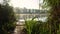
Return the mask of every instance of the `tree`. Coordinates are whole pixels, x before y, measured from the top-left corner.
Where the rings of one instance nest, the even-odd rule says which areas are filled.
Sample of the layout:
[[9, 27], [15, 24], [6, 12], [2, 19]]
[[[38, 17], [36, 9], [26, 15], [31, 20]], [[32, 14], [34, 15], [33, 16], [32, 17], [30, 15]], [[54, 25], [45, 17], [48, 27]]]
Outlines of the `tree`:
[[4, 5], [0, 4], [0, 33], [3, 34], [7, 34], [14, 30], [16, 21], [16, 18], [13, 11], [13, 7], [9, 6], [9, 4], [7, 3]]
[[51, 34], [57, 34], [57, 30], [59, 30], [60, 17], [60, 0], [44, 0], [44, 1], [47, 5], [51, 7], [50, 11], [51, 11], [49, 18], [50, 19], [49, 22], [51, 25]]

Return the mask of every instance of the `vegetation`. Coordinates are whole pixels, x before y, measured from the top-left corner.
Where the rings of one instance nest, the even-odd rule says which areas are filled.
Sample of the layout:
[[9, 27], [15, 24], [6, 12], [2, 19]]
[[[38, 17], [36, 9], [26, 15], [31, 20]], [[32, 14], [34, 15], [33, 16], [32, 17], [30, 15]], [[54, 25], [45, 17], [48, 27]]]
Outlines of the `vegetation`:
[[[32, 20], [25, 21], [25, 25], [26, 27], [24, 29], [25, 30], [24, 32], [27, 34], [53, 34], [51, 30], [53, 30], [55, 27], [53, 29], [51, 23], [48, 20], [47, 22], [37, 21], [33, 19]], [[60, 29], [58, 30], [57, 34], [60, 34]], [[57, 28], [58, 26], [56, 27]], [[60, 26], [60, 25], [59, 26]], [[60, 28], [60, 27], [59, 27]]]
[[28, 34], [50, 34], [50, 31], [48, 27], [48, 23], [43, 22], [41, 21], [37, 21], [33, 19], [31, 20], [25, 21], [25, 26], [26, 26], [25, 30], [27, 33]]
[[60, 0], [44, 0], [45, 4], [48, 4], [46, 5], [51, 7], [50, 12], [51, 12], [49, 18], [49, 20], [48, 21], [51, 26], [51, 34], [57, 34], [57, 31], [59, 31], [60, 19]]
[[37, 21], [29, 20], [27, 21], [25, 21], [26, 29], [27, 30], [27, 34], [31, 34], [33, 26], [36, 22]]
[[14, 31], [16, 24], [15, 26], [16, 18], [13, 11], [13, 7], [9, 6], [9, 4], [7, 2], [6, 4], [2, 5], [4, 4], [0, 4], [0, 34], [8, 34]]

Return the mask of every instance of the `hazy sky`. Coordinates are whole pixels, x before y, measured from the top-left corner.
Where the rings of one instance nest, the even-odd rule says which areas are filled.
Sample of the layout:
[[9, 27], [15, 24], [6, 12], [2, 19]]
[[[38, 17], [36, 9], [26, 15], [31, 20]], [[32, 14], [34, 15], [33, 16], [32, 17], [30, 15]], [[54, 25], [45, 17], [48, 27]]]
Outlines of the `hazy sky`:
[[4, 0], [0, 0], [0, 5], [3, 1]]
[[[23, 7], [30, 9], [39, 9], [39, 4], [39, 0], [11, 0], [10, 3], [10, 5], [14, 6], [12, 7], [16, 7], [25, 8]], [[0, 0], [0, 4], [2, 1], [3, 0]], [[41, 4], [42, 0], [40, 2]]]
[[11, 0], [11, 4], [15, 7], [19, 7], [22, 8], [26, 7], [26, 8], [30, 9], [34, 8], [32, 9], [39, 9], [39, 0]]

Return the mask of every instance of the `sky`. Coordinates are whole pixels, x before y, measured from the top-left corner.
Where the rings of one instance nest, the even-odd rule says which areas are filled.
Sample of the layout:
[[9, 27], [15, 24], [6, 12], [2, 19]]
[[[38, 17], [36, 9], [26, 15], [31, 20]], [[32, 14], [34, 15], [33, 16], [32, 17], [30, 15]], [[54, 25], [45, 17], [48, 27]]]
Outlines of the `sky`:
[[[14, 7], [26, 8], [31, 9], [39, 9], [39, 0], [10, 0], [10, 3], [8, 3]], [[2, 1], [4, 0], [0, 0], [0, 4]], [[40, 3], [42, 3], [42, 0], [40, 0]]]
[[4, 0], [0, 0], [0, 5], [3, 1]]
[[39, 9], [39, 0], [11, 0], [10, 4], [11, 3], [14, 7], [26, 8], [31, 9], [33, 8], [34, 9]]

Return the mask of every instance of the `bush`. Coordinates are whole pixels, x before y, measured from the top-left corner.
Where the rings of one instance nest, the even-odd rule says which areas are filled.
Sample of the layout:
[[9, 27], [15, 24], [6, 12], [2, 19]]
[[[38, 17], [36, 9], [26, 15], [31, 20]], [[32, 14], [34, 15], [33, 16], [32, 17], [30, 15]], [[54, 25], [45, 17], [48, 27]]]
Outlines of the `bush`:
[[16, 24], [16, 19], [13, 11], [13, 7], [9, 6], [9, 4], [3, 5], [0, 4], [0, 34], [7, 34], [11, 32], [12, 31], [14, 31]]

